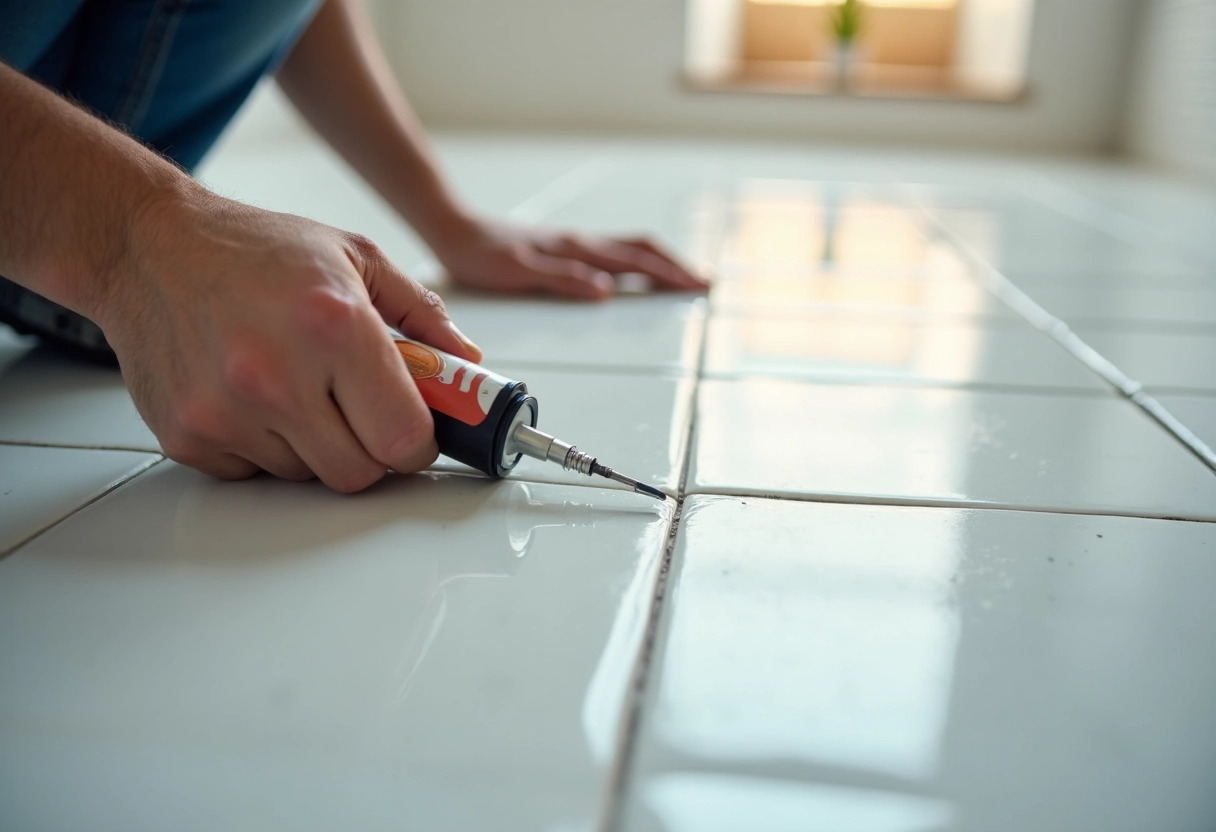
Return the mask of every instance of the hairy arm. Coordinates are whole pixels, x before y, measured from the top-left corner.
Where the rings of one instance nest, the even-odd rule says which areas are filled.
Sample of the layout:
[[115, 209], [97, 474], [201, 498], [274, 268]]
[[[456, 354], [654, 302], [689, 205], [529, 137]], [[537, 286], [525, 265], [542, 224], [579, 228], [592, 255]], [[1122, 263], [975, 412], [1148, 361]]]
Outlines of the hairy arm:
[[170, 163], [6, 66], [0, 66], [0, 273], [96, 321], [113, 347], [136, 405], [169, 457], [220, 477], [239, 478], [264, 470], [288, 479], [319, 477], [338, 491], [357, 491], [380, 479], [389, 467], [406, 472], [427, 466], [437, 454], [430, 414], [391, 342], [384, 323], [451, 352], [477, 361], [481, 353], [452, 325], [438, 297], [398, 272], [369, 240], [298, 217], [255, 209], [211, 194]]
[[326, 0], [278, 74], [279, 84], [306, 119], [423, 237], [457, 283], [502, 291], [544, 291], [590, 299], [604, 298], [612, 293], [611, 273], [636, 272], [648, 275], [659, 287], [673, 289], [704, 290], [705, 282], [690, 273], [655, 243], [646, 239], [603, 239], [585, 235], [518, 229], [482, 220], [463, 207], [443, 177], [419, 125], [382, 52], [361, 0]]
[[198, 187], [176, 166], [7, 66], [0, 63], [0, 266], [1, 274], [81, 314], [96, 319], [120, 262], [137, 242], [144, 216], [159, 200], [180, 198]]

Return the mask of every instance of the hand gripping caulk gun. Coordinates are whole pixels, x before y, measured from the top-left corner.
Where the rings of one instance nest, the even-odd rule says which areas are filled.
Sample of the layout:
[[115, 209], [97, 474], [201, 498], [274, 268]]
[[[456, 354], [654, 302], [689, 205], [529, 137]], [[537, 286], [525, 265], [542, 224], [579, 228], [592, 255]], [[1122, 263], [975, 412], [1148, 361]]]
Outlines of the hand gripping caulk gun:
[[516, 465], [523, 455], [554, 463], [583, 474], [602, 476], [624, 484], [636, 492], [663, 500], [667, 497], [658, 489], [617, 472], [569, 444], [537, 429], [538, 404], [523, 382], [514, 381], [468, 361], [395, 334], [393, 340], [434, 419], [435, 435], [441, 453], [496, 478], [501, 478]]

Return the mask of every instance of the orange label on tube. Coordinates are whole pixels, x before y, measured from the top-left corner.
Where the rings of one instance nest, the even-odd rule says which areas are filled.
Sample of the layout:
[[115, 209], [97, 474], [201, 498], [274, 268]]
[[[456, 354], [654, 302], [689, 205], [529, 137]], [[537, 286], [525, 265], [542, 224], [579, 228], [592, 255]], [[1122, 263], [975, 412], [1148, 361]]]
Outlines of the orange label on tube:
[[479, 425], [484, 421], [500, 392], [512, 383], [509, 379], [487, 370], [473, 363], [412, 340], [397, 338], [394, 342], [428, 407], [472, 426]]

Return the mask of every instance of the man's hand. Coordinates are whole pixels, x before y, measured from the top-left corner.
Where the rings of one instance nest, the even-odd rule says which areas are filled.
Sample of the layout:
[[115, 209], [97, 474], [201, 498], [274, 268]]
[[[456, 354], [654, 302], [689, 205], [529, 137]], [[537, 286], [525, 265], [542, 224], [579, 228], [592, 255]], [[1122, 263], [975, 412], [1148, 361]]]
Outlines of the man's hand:
[[605, 299], [614, 292], [613, 274], [638, 273], [649, 277], [656, 288], [670, 290], [705, 291], [707, 283], [693, 274], [656, 244], [645, 238], [611, 239], [579, 234], [549, 232], [474, 221], [466, 221], [433, 240], [436, 253], [454, 282], [467, 287], [508, 292], [543, 292], [584, 299]]
[[437, 456], [431, 417], [386, 330], [386, 323], [413, 337], [475, 361], [481, 354], [451, 323], [438, 296], [398, 272], [370, 241], [302, 218], [250, 208], [193, 188], [188, 195], [154, 201], [143, 208], [125, 255], [113, 265], [92, 313], [116, 350], [131, 396], [170, 458], [223, 478], [246, 478], [261, 469], [291, 481], [318, 477], [338, 492], [357, 492], [382, 478], [389, 467], [405, 473], [427, 467]]

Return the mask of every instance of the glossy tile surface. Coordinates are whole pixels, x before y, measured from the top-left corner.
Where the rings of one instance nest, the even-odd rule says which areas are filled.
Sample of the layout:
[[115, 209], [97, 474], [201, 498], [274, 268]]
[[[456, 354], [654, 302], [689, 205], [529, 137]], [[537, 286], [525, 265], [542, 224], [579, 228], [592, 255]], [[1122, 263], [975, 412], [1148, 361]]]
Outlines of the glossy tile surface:
[[602, 812], [622, 715], [666, 534], [670, 509], [632, 494], [529, 483], [493, 483], [467, 477], [395, 477], [354, 500], [330, 493], [318, 485], [259, 480], [225, 484], [168, 463], [75, 516], [0, 564], [0, 790], [6, 828], [109, 829], [154, 828], [211, 829], [238, 821], [260, 828], [591, 829]]
[[84, 362], [54, 350], [38, 347], [36, 338], [17, 336], [7, 327], [0, 323], [0, 442], [11, 442], [141, 450], [160, 452], [160, 446], [135, 409], [117, 368]]
[[607, 303], [535, 298], [519, 298], [451, 292], [444, 295], [448, 310], [456, 324], [496, 363], [567, 367], [598, 367], [643, 372], [691, 371], [695, 366], [705, 318], [705, 299], [699, 295], [682, 293], [624, 296]]
[[1110, 270], [1193, 272], [1198, 268], [1194, 260], [1173, 246], [1148, 236], [1138, 240], [1129, 240], [1124, 236], [1063, 215], [1044, 205], [1019, 205], [1014, 210], [952, 209], [935, 211], [936, 217], [951, 233], [953, 238], [997, 268], [1015, 270], [1090, 270], [1100, 273]]
[[1071, 324], [1083, 324], [1098, 328], [1131, 327], [1169, 329], [1204, 329], [1216, 337], [1216, 283], [1212, 287], [1189, 285], [1157, 285], [1149, 280], [1138, 283], [1098, 282], [1079, 285], [1054, 283], [1026, 282], [1022, 288], [1038, 303], [1053, 314]]
[[158, 460], [159, 456], [134, 452], [91, 450], [0, 444], [0, 556], [7, 554], [19, 545]]
[[783, 179], [742, 179], [734, 184], [729, 222], [721, 251], [725, 273], [800, 276], [821, 271], [886, 275], [894, 273], [912, 274], [954, 271], [958, 263], [957, 253], [914, 206], [892, 198], [891, 189], [867, 183], [820, 182]]
[[1209, 396], [1165, 394], [1158, 394], [1154, 398], [1158, 401], [1189, 430], [1210, 448], [1216, 450], [1216, 396]]
[[989, 323], [945, 318], [895, 320], [856, 315], [808, 315], [795, 318], [722, 315], [710, 320], [704, 371], [707, 376], [777, 375], [824, 380], [896, 382], [951, 386], [959, 385], [1058, 388], [1107, 393], [1109, 387], [1051, 338], [1019, 320]]
[[[694, 381], [693, 377], [670, 377], [597, 371], [587, 372], [546, 370], [528, 366], [495, 365], [494, 369], [514, 379], [525, 382], [540, 406], [538, 428], [597, 457], [602, 464], [675, 495], [683, 468], [690, 427]], [[524, 457], [509, 475], [510, 479], [612, 488], [625, 488], [612, 481], [562, 469], [559, 465]], [[471, 472], [468, 467], [442, 456], [432, 469]]]
[[753, 828], [746, 818], [765, 818], [765, 829], [1146, 829], [1204, 829], [1216, 824], [1216, 794], [1205, 786], [1215, 763], [1216, 716], [1203, 693], [1216, 683], [1216, 633], [1206, 589], [1216, 577], [1216, 524], [998, 511], [828, 505], [717, 497], [692, 497], [685, 506], [645, 709], [646, 715], [623, 828], [633, 830], [718, 830]]
[[[540, 399], [541, 425], [631, 475], [690, 493], [674, 528], [674, 508], [529, 459], [505, 482], [441, 473], [390, 480], [354, 498], [265, 478], [225, 484], [164, 463], [74, 514], [110, 481], [89, 465], [122, 457], [79, 447], [155, 448], [113, 376], [0, 337], [0, 437], [53, 445], [10, 452], [56, 464], [0, 464], [0, 529], [54, 526], [0, 562], [0, 829], [109, 830], [166, 829], [642, 830], [1044, 830], [1210, 830], [1213, 825], [1213, 524], [1135, 516], [1216, 520], [1216, 474], [1166, 428], [1213, 440], [1209, 294], [1216, 290], [1216, 190], [1108, 161], [729, 139], [431, 131], [433, 146], [458, 194], [479, 214], [555, 230], [648, 237], [715, 278], [710, 296], [639, 295], [632, 279], [605, 305], [454, 292], [418, 238], [265, 88], [207, 161], [202, 177], [230, 196], [369, 234], [404, 270], [441, 290], [456, 321], [486, 349], [486, 365], [528, 382]], [[1119, 394], [1077, 358], [1128, 373]], [[1158, 400], [1178, 417], [1155, 422], [1144, 410]]]
[[1150, 390], [1216, 391], [1216, 331], [1202, 333], [1181, 331], [1167, 332], [1112, 330], [1077, 325], [1074, 330], [1086, 342], [1127, 374]]
[[714, 282], [710, 297], [714, 311], [776, 317], [799, 317], [815, 314], [861, 314], [878, 317], [931, 317], [942, 315], [965, 317], [1013, 319], [1015, 315], [1009, 308], [975, 281], [962, 278], [947, 271], [919, 275], [884, 276], [880, 273], [856, 271], [828, 271], [792, 276], [743, 275]]
[[857, 502], [902, 502], [1007, 506], [1045, 510], [1216, 519], [1216, 476], [1132, 403], [1116, 397], [817, 384], [785, 380], [704, 380], [699, 388], [690, 491], [829, 498]]

